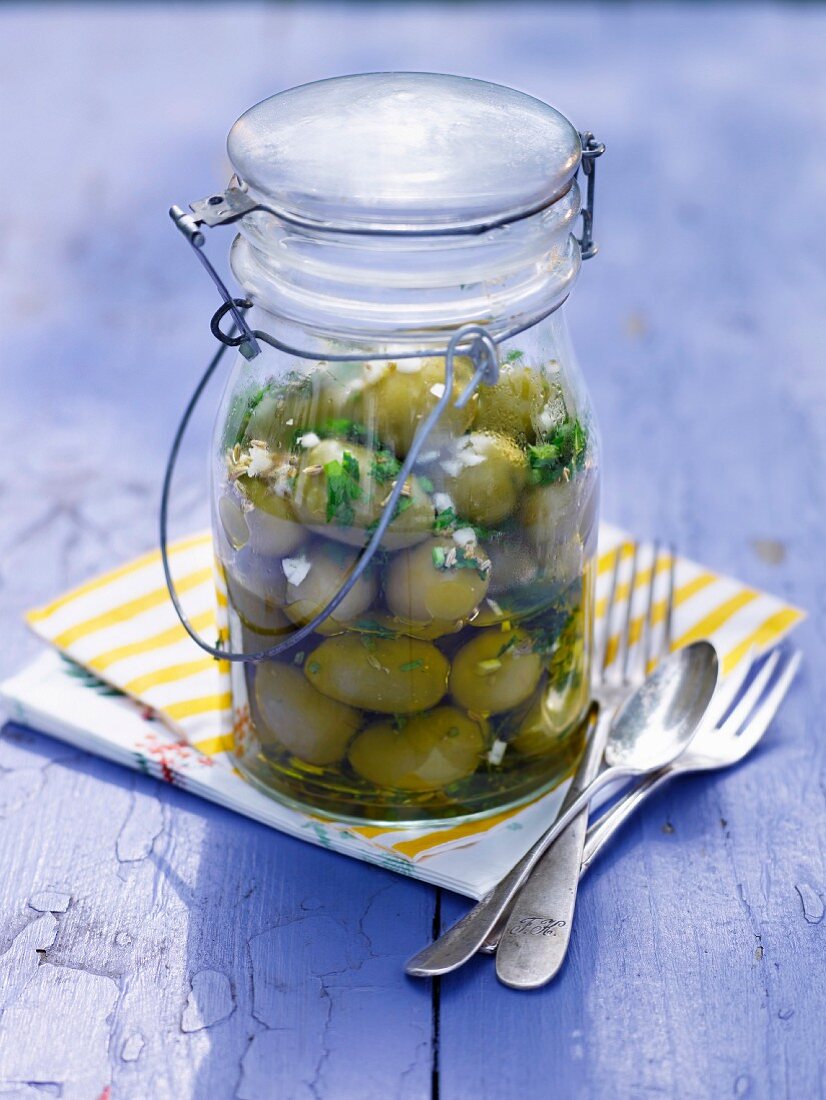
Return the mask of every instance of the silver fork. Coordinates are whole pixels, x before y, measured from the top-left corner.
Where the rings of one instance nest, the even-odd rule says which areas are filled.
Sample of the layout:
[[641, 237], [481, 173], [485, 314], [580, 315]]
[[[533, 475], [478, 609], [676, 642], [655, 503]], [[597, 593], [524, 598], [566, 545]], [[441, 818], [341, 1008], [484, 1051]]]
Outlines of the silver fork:
[[729, 677], [716, 708], [717, 720], [706, 721], [684, 754], [666, 769], [643, 778], [614, 806], [588, 830], [581, 866], [582, 875], [588, 869], [604, 846], [630, 815], [657, 789], [676, 775], [725, 768], [740, 762], [759, 742], [792, 684], [801, 660], [801, 652], [775, 649], [764, 663], [729, 714], [726, 714], [754, 666], [747, 666], [743, 672]]
[[[560, 815], [599, 772], [605, 742], [615, 713], [646, 676], [654, 655], [658, 659], [670, 652], [674, 601], [675, 554], [668, 550], [668, 576], [663, 629], [655, 652], [656, 582], [663, 554], [659, 542], [654, 543], [638, 645], [634, 640], [634, 594], [640, 569], [640, 548], [637, 542], [632, 544], [628, 590], [623, 623], [617, 635], [616, 652], [612, 649], [612, 631], [619, 600], [620, 579], [627, 543], [621, 544], [616, 551], [606, 608], [601, 648], [594, 665], [592, 697], [599, 707], [599, 721], [584, 752], [580, 765], [560, 809]], [[480, 950], [489, 953], [495, 951], [507, 927], [521, 927], [521, 922], [546, 923], [553, 928], [553, 935], [511, 938], [504, 941], [508, 950], [496, 960], [499, 977], [508, 984], [544, 984], [560, 967], [567, 951], [588, 821], [587, 808], [569, 825], [538, 864], [508, 912], [486, 939]]]

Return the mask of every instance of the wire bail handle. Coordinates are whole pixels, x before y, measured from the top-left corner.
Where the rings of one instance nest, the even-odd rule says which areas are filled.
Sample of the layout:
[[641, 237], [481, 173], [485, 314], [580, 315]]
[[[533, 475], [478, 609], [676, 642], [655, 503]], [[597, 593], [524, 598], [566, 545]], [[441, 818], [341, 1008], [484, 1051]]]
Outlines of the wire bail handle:
[[168, 547], [168, 515], [171, 486], [178, 455], [185, 433], [198, 402], [229, 346], [237, 346], [244, 355], [244, 344], [257, 355], [260, 351], [251, 330], [246, 325], [243, 312], [251, 303], [242, 299], [231, 299], [227, 291], [227, 299], [213, 319], [213, 332], [227, 312], [240, 320], [241, 336], [220, 334], [220, 346], [199, 382], [185, 409], [175, 434], [164, 474], [160, 512], [160, 547], [163, 571], [171, 602], [187, 634], [200, 648], [218, 660], [255, 663], [276, 658], [309, 636], [342, 602], [371, 563], [390, 524], [396, 516], [396, 508], [423, 446], [435, 424], [453, 398], [454, 360], [459, 352], [470, 356], [474, 366], [473, 376], [454, 403], [458, 409], [464, 407], [480, 384], [495, 385], [499, 375], [499, 360], [495, 342], [481, 325], [469, 324], [457, 329], [446, 348], [444, 390], [437, 402], [418, 429], [373, 533], [346, 581], [326, 605], [308, 622], [270, 648], [251, 654], [232, 651], [205, 641], [194, 628], [183, 608], [171, 572]]

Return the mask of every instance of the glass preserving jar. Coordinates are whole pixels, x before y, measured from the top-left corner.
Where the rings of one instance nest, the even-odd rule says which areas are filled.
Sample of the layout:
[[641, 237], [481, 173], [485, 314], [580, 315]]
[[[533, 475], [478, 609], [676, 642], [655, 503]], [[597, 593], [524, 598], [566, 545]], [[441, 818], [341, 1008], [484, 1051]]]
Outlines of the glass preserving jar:
[[212, 473], [215, 548], [225, 584], [227, 628], [238, 766], [248, 778], [277, 797], [328, 815], [377, 822], [436, 821], [503, 810], [560, 781], [577, 761], [589, 691], [599, 490], [597, 428], [572, 351], [562, 309], [590, 241], [590, 209], [583, 243], [573, 233], [581, 208], [578, 168], [593, 169], [594, 149], [559, 112], [525, 94], [475, 80], [431, 74], [373, 74], [325, 80], [278, 94], [244, 113], [229, 132], [228, 151], [236, 174], [226, 192], [192, 205], [197, 218], [172, 213], [197, 248], [203, 242], [198, 225], [237, 224], [229, 262], [246, 297], [225, 303], [240, 332], [231, 338], [213, 321], [216, 336], [241, 348], [225, 386], [214, 433]]

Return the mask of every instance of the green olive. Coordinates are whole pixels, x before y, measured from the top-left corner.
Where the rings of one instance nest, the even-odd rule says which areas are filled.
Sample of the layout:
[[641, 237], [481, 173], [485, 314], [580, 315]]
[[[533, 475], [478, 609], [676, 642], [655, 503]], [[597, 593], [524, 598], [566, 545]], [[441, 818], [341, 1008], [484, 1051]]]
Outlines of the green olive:
[[317, 765], [331, 764], [343, 759], [349, 741], [362, 724], [363, 717], [358, 710], [329, 698], [313, 689], [296, 666], [274, 662], [264, 662], [256, 668], [254, 679], [255, 713], [256, 727], [265, 752], [276, 753], [282, 747], [306, 762]]
[[483, 525], [496, 525], [513, 512], [527, 482], [528, 466], [525, 454], [511, 439], [499, 434], [487, 432], [473, 432], [456, 440], [440, 463], [444, 476], [443, 480], [444, 490], [452, 498], [456, 511], [461, 518]]
[[232, 649], [249, 655], [269, 651], [296, 628], [284, 615], [281, 630], [261, 633], [240, 622], [236, 630], [230, 623], [230, 636]]
[[451, 538], [436, 538], [393, 556], [386, 574], [385, 589], [388, 608], [398, 617], [425, 625], [433, 620], [452, 621], [467, 617], [484, 597], [488, 589], [489, 566], [486, 552], [474, 544], [464, 547], [457, 545]]
[[[369, 380], [354, 403], [356, 419], [369, 426], [381, 440], [401, 457], [407, 454], [417, 430], [444, 393], [445, 366], [442, 358], [430, 358], [411, 361], [401, 360], [397, 363], [375, 364], [375, 381]], [[473, 365], [469, 358], [462, 356], [454, 359], [453, 401], [448, 404], [433, 431], [433, 438], [462, 435], [469, 427], [475, 413], [476, 395], [461, 409], [456, 408], [455, 402], [473, 376]]]
[[369, 726], [357, 737], [350, 748], [349, 759], [352, 766], [362, 777], [378, 786], [413, 791], [438, 790], [470, 775], [475, 771], [482, 757], [485, 741], [481, 726], [457, 708], [447, 705], [414, 717], [399, 730], [390, 721], [384, 720]]
[[272, 484], [262, 479], [243, 476], [238, 479], [238, 485], [252, 508], [245, 512], [245, 517], [250, 530], [250, 546], [260, 554], [275, 557], [282, 557], [291, 553], [307, 539], [307, 533], [298, 521], [290, 500], [276, 491]]
[[218, 501], [217, 510], [222, 529], [232, 549], [236, 551], [241, 549], [248, 543], [250, 536], [250, 530], [245, 516], [245, 512], [240, 495], [233, 492], [223, 494]]
[[235, 610], [244, 626], [260, 634], [272, 634], [283, 633], [291, 624], [283, 612], [286, 584], [280, 561], [253, 557], [252, 561], [244, 558], [243, 565], [225, 564], [225, 572], [229, 605]]
[[[473, 627], [482, 628], [496, 625], [514, 619], [525, 618], [543, 606], [546, 599], [535, 586], [538, 574], [538, 564], [534, 553], [516, 536], [510, 534], [505, 538], [485, 544], [491, 564], [489, 591], [476, 616], [469, 620]], [[529, 598], [536, 591], [536, 599]]]
[[574, 534], [567, 540], [563, 542], [549, 542], [540, 555], [542, 566], [542, 576], [545, 581], [552, 580], [562, 586], [570, 585], [581, 577], [585, 566], [585, 555], [584, 548], [578, 534]]
[[310, 431], [322, 428], [331, 420], [348, 417], [354, 397], [350, 364], [336, 364], [336, 368], [347, 367], [348, 371], [332, 370], [328, 364], [320, 364], [312, 372], [295, 377], [294, 381], [275, 386], [262, 397], [253, 410], [244, 430], [244, 442], [259, 440], [266, 443], [271, 450], [280, 451], [295, 450], [302, 430]]
[[[298, 557], [285, 560], [283, 568], [287, 576], [285, 614], [294, 622], [302, 625], [312, 619], [336, 594], [346, 581], [360, 555], [339, 543], [317, 540], [306, 547]], [[317, 629], [319, 633], [328, 634], [340, 632], [349, 620], [356, 618], [368, 609], [375, 598], [377, 587], [375, 570], [369, 569], [360, 577], [345, 598]]]
[[446, 690], [449, 667], [447, 660], [432, 643], [408, 637], [389, 639], [346, 634], [325, 639], [305, 662], [304, 672], [311, 684], [326, 695], [345, 703], [383, 713], [410, 713], [425, 710], [439, 702]]
[[564, 398], [558, 383], [550, 381], [543, 371], [518, 361], [502, 365], [498, 382], [493, 386], [480, 386], [479, 401], [474, 423], [474, 429], [502, 432], [522, 444], [537, 442], [537, 438], [550, 434], [563, 420], [566, 414]]
[[449, 685], [452, 696], [460, 705], [475, 713], [484, 715], [504, 712], [527, 700], [535, 689], [542, 673], [542, 665], [539, 655], [532, 651], [530, 635], [520, 630], [504, 630], [496, 628], [482, 631], [458, 651], [453, 661]]
[[[311, 530], [350, 545], [363, 546], [368, 540], [371, 526], [379, 519], [392, 485], [375, 476], [376, 454], [367, 448], [335, 439], [324, 439], [303, 454], [295, 487], [294, 506], [299, 517]], [[433, 504], [416, 477], [410, 477], [404, 502], [382, 541], [385, 547], [392, 550], [414, 545], [427, 537], [432, 527], [434, 516]]]
[[511, 743], [517, 751], [528, 756], [549, 754], [562, 750], [573, 725], [580, 719], [588, 701], [587, 683], [582, 675], [571, 678], [562, 689], [551, 686], [541, 692], [529, 710]]
[[532, 584], [536, 579], [538, 571], [538, 563], [531, 549], [517, 536], [509, 535], [508, 537], [486, 544], [488, 556], [491, 563], [489, 595], [494, 598], [498, 595], [516, 589], [522, 589]]
[[543, 557], [549, 543], [564, 543], [577, 535], [580, 515], [580, 498], [579, 477], [569, 481], [561, 480], [551, 484], [532, 488], [524, 495], [520, 517], [529, 540]]

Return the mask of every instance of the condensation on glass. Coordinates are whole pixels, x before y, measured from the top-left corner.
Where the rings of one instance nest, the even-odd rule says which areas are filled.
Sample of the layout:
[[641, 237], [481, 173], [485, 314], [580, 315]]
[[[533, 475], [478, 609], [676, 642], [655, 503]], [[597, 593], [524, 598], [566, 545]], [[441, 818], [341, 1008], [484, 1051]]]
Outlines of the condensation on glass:
[[[462, 78], [421, 74], [376, 74], [323, 81], [281, 93], [251, 108], [231, 129], [228, 146], [239, 192], [253, 200], [231, 248], [231, 268], [253, 306], [246, 320], [301, 355], [267, 345], [251, 361], [239, 355], [226, 385], [215, 429], [212, 462], [215, 541], [225, 584], [228, 643], [249, 654], [266, 650], [312, 619], [344, 584], [376, 526], [421, 423], [445, 392], [445, 348], [461, 326], [477, 323], [496, 341], [501, 373], [495, 385], [480, 385], [462, 409], [450, 402], [423, 445], [378, 552], [346, 597], [312, 634], [276, 659], [231, 665], [237, 763], [246, 776], [276, 796], [323, 813], [371, 821], [419, 822], [495, 812], [526, 799], [568, 775], [581, 750], [591, 654], [598, 504], [598, 439], [593, 413], [568, 340], [563, 307], [581, 263], [578, 239], [580, 136], [566, 119], [544, 103], [507, 88]], [[462, 353], [454, 359], [456, 398], [473, 376], [474, 362]]]

